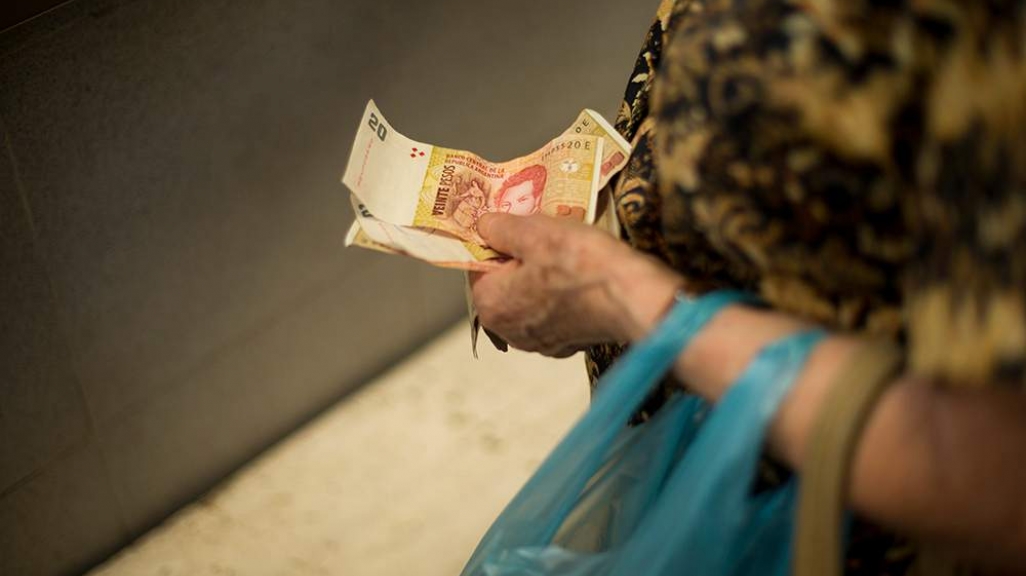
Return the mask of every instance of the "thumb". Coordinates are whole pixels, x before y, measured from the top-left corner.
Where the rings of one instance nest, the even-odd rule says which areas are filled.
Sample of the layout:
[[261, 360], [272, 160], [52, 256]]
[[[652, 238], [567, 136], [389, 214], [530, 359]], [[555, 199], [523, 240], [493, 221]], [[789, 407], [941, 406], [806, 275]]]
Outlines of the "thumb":
[[516, 257], [522, 256], [526, 234], [527, 218], [502, 213], [488, 212], [481, 215], [477, 221], [477, 229], [478, 233], [488, 246], [496, 251]]

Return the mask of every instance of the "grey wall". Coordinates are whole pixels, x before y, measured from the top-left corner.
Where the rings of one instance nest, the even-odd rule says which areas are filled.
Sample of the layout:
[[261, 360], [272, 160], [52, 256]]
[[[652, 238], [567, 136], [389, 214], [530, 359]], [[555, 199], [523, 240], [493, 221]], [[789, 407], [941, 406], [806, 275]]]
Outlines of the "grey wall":
[[3, 8], [0, 12], [0, 31], [1, 31], [25, 21], [59, 5], [66, 0], [4, 0]]
[[363, 0], [76, 0], [0, 35], [0, 574], [73, 574], [97, 562], [377, 371], [383, 369], [463, 314], [461, 275], [341, 246], [350, 213], [339, 179], [364, 102], [372, 95], [396, 127], [418, 139], [469, 149], [496, 159], [530, 151], [563, 129], [585, 105], [612, 115], [657, 1], [571, 0], [406, 2]]

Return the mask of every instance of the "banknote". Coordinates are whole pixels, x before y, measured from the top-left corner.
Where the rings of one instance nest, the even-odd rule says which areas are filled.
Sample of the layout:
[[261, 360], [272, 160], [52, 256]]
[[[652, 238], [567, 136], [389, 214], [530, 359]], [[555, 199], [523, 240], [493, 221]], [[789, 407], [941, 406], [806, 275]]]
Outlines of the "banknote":
[[598, 112], [590, 109], [584, 109], [567, 130], [562, 134], [580, 134], [597, 136], [603, 140], [603, 154], [598, 185], [600, 189], [604, 187], [614, 175], [620, 171], [626, 164], [630, 154], [631, 146]]
[[567, 131], [531, 154], [505, 162], [490, 162], [473, 153], [414, 141], [397, 132], [370, 100], [358, 129], [343, 181], [377, 219], [396, 225], [440, 230], [461, 239], [485, 245], [476, 228], [478, 218], [485, 212], [503, 212], [519, 215], [540, 213], [587, 222], [592, 222], [603, 169], [609, 174], [615, 169], [616, 161], [603, 166], [605, 138], [598, 134], [606, 130], [597, 123], [589, 123]]
[[497, 252], [472, 242], [466, 241], [438, 230], [401, 226], [378, 219], [354, 196], [350, 197], [357, 217], [346, 235], [345, 246], [357, 246], [389, 254], [403, 255], [424, 261], [437, 266], [467, 270], [486, 271], [492, 269], [507, 258]]
[[[500, 255], [471, 242], [465, 241], [445, 233], [395, 224], [373, 217], [366, 205], [353, 197], [353, 207], [358, 216], [351, 226], [346, 238], [346, 246], [356, 246], [391, 254], [409, 256], [438, 266], [474, 270], [489, 269]], [[602, 116], [593, 110], [584, 109], [562, 135], [573, 134], [595, 136], [603, 139], [603, 154], [598, 185], [602, 188], [625, 164], [630, 152], [630, 146]], [[602, 221], [602, 227], [607, 229], [609, 216], [616, 216], [608, 209], [607, 192], [598, 195], [598, 219]], [[388, 133], [389, 125], [385, 124], [384, 132]]]

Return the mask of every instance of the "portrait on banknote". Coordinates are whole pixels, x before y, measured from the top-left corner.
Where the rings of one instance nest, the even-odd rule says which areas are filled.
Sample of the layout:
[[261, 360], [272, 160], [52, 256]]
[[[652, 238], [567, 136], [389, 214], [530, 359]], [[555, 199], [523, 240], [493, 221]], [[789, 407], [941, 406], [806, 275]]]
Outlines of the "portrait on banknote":
[[502, 212], [524, 216], [541, 212], [542, 200], [548, 178], [548, 169], [543, 164], [532, 164], [517, 171], [505, 179], [487, 178], [471, 166], [446, 165], [443, 169], [433, 204], [432, 213], [444, 228], [461, 237], [474, 236], [476, 232], [477, 221], [484, 212]]
[[493, 205], [495, 211], [524, 216], [540, 212], [542, 198], [548, 175], [546, 167], [540, 164], [535, 164], [521, 170], [505, 180], [495, 195]]

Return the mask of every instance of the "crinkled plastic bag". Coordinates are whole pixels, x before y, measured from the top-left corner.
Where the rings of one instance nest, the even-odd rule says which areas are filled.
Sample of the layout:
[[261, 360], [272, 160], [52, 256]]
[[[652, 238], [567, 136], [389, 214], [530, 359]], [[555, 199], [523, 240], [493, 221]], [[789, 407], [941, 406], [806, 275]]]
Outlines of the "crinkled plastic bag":
[[647, 423], [632, 427], [624, 426], [696, 332], [724, 305], [742, 298], [735, 293], [716, 293], [700, 300], [677, 305], [649, 338], [637, 344], [603, 377], [591, 408], [560, 443], [492, 525], [464, 569], [463, 576], [586, 576], [644, 574], [648, 576], [750, 576], [785, 575], [789, 570], [795, 479], [776, 489], [754, 495], [752, 491], [767, 426], [822, 333], [808, 332], [789, 337], [765, 348], [714, 407], [695, 396], [680, 394], [668, 402]]

